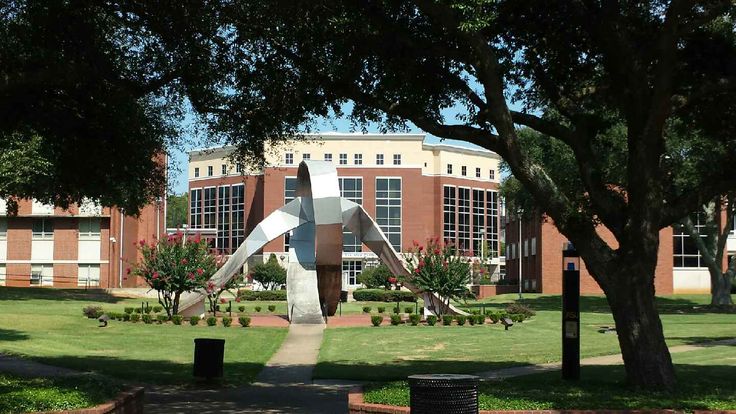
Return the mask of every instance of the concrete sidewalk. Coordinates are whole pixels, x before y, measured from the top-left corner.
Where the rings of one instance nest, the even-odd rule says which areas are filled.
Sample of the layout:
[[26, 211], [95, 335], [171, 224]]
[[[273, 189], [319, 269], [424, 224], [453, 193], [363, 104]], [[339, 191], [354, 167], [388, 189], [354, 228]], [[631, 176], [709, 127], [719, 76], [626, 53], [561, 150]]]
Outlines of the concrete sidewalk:
[[56, 377], [78, 375], [80, 372], [66, 368], [52, 366], [37, 362], [32, 360], [0, 354], [0, 372], [26, 377]]

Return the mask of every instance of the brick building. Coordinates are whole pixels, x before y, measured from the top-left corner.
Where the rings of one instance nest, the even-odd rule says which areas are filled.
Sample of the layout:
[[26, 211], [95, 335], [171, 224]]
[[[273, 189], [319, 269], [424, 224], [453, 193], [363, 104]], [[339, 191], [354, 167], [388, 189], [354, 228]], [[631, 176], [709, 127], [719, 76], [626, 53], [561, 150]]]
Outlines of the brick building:
[[[519, 260], [521, 260], [521, 276], [523, 291], [550, 294], [560, 294], [562, 290], [561, 272], [562, 260], [562, 249], [567, 240], [557, 229], [551, 219], [542, 220], [539, 216], [532, 220], [522, 220], [519, 230], [519, 221], [510, 216], [505, 223], [506, 249], [506, 278], [517, 282], [519, 275]], [[695, 245], [685, 233], [677, 229], [669, 227], [660, 231], [660, 245], [655, 276], [655, 286], [657, 294], [700, 293], [710, 293], [710, 276]], [[585, 268], [581, 260], [581, 293], [592, 294], [602, 293], [601, 289]], [[728, 253], [724, 259], [724, 269], [729, 257], [736, 254], [736, 224], [731, 231], [727, 246]], [[610, 246], [617, 247], [615, 239], [609, 231], [601, 226], [598, 232]], [[518, 243], [521, 232], [521, 245]]]
[[133, 242], [142, 239], [147, 239], [164, 234], [165, 220], [165, 200], [145, 207], [138, 218], [123, 215], [118, 209], [105, 208], [88, 203], [65, 210], [30, 200], [20, 200], [17, 215], [11, 217], [7, 216], [6, 202], [0, 199], [0, 285], [21, 287], [28, 286], [112, 288], [117, 287], [133, 287], [142, 285], [142, 281], [126, 277], [124, 270], [138, 259], [137, 251], [133, 246]]
[[[306, 141], [294, 141], [280, 147], [267, 149], [266, 168], [251, 171], [232, 165], [228, 158], [231, 148], [218, 148], [191, 151], [188, 170], [190, 203], [189, 230], [212, 235], [212, 245], [223, 254], [231, 253], [262, 219], [294, 197], [298, 164], [303, 159], [327, 160], [336, 164], [342, 196], [362, 205], [381, 227], [397, 252], [404, 251], [412, 245], [413, 240], [423, 241], [430, 237], [439, 236], [452, 241], [469, 255], [493, 256], [492, 265], [498, 268], [499, 238], [499, 157], [490, 151], [443, 144], [426, 144], [424, 134], [345, 134], [329, 133], [309, 136]], [[374, 264], [377, 257], [346, 231], [344, 235], [343, 262], [344, 284], [348, 287], [357, 286], [357, 276], [365, 266]], [[288, 234], [271, 242], [263, 248], [264, 256], [274, 252], [281, 260], [288, 260]]]

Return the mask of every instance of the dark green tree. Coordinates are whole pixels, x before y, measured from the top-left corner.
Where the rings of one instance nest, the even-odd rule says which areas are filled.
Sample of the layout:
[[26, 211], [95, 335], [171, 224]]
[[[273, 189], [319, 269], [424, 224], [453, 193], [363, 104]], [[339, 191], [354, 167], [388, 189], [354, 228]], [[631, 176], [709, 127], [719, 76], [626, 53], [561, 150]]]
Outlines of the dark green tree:
[[367, 287], [365, 288], [379, 288], [390, 289], [391, 285], [388, 279], [394, 276], [390, 270], [385, 264], [382, 263], [377, 266], [364, 269], [356, 280]]
[[188, 202], [188, 193], [184, 193], [180, 195], [173, 194], [168, 196], [167, 201], [167, 217], [166, 219], [168, 228], [180, 228], [187, 223], [189, 207]]
[[267, 262], [255, 265], [251, 273], [253, 280], [258, 282], [267, 290], [275, 290], [286, 283], [286, 269], [280, 265], [274, 253], [271, 253]]

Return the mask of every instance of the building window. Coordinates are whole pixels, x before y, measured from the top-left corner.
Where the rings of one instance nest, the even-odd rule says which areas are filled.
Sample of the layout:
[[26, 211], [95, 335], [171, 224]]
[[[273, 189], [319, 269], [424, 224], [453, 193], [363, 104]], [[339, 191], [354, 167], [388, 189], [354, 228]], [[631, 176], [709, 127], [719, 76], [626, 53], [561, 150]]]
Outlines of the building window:
[[7, 237], [7, 230], [8, 226], [7, 223], [7, 219], [5, 218], [0, 217], [0, 240], [5, 240]]
[[467, 176], [467, 168], [466, 166], [462, 166], [461, 169], [461, 175], [463, 176]]
[[100, 282], [100, 264], [79, 264], [78, 271], [78, 286], [82, 287], [95, 286], [99, 286]]
[[489, 179], [491, 180], [495, 180], [495, 170], [491, 169], [490, 171], [489, 169]]
[[[338, 178], [341, 196], [362, 206], [363, 196], [363, 181], [362, 177], [342, 177]], [[347, 228], [343, 228], [343, 252], [362, 252], [362, 244], [357, 236], [353, 235]]]
[[53, 286], [53, 266], [49, 264], [31, 264], [31, 273], [30, 284], [33, 286]]
[[376, 164], [379, 165], [384, 165], [384, 154], [376, 154]]
[[236, 166], [236, 173], [241, 174], [243, 171], [243, 165], [241, 163], [237, 163]]
[[304, 161], [305, 160], [310, 160], [311, 158], [311, 154], [309, 153], [305, 153], [302, 156]]
[[34, 219], [32, 226], [32, 233], [33, 239], [53, 239], [53, 221], [49, 219]]
[[476, 178], [481, 178], [481, 168], [478, 168], [478, 166], [475, 170], [475, 174]]
[[231, 205], [230, 196], [230, 186], [220, 186], [218, 189], [218, 198], [217, 205], [218, 209], [217, 214], [217, 230], [216, 247], [219, 253], [224, 254], [230, 254], [230, 209]]
[[203, 210], [203, 227], [207, 229], [214, 229], [216, 224], [216, 187], [210, 187], [204, 189]]
[[458, 249], [462, 252], [466, 251], [471, 248], [470, 239], [470, 212], [471, 208], [470, 193], [470, 189], [459, 187], [458, 190]]
[[200, 176], [200, 171], [199, 167], [195, 167], [194, 170], [194, 177], [197, 178]]
[[473, 208], [472, 212], [473, 216], [473, 243], [472, 247], [474, 256], [482, 256], [488, 253], [487, 245], [485, 237], [485, 190], [478, 190], [474, 189], [472, 192], [473, 197], [472, 204]]
[[[294, 199], [296, 195], [297, 179], [294, 177], [285, 177], [284, 196], [284, 204], [286, 204]], [[289, 244], [290, 232], [287, 232], [284, 236], [284, 243], [285, 251], [288, 252], [289, 250]]]
[[344, 260], [342, 263], [342, 270], [344, 278], [343, 283], [349, 286], [354, 286], [359, 284], [357, 280], [362, 271], [362, 261], [358, 260]]
[[6, 284], [6, 265], [4, 264], [0, 264], [0, 286], [5, 286]]
[[490, 257], [497, 257], [499, 250], [499, 208], [498, 191], [486, 191], [486, 235], [485, 233], [486, 240], [486, 244], [489, 250], [488, 255]]
[[397, 253], [401, 251], [401, 196], [402, 194], [400, 178], [376, 178], [376, 221]]
[[[673, 228], [673, 266], [678, 267], [693, 268], [706, 267], [695, 242], [685, 231], [681, 226], [675, 225]], [[705, 239], [704, 233], [705, 221], [701, 214], [697, 214], [694, 224], [696, 232], [701, 235], [700, 237]]]
[[447, 164], [447, 174], [450, 174], [450, 176], [453, 172], [453, 165], [451, 164]]
[[446, 243], [450, 243], [455, 244], [457, 235], [456, 230], [456, 187], [452, 186], [444, 186], [443, 193], [443, 217], [444, 221], [443, 228], [443, 237]]
[[536, 237], [535, 237], [531, 239], [531, 254], [532, 256], [536, 255]]
[[393, 165], [401, 165], [401, 154], [393, 154]]
[[293, 154], [291, 153], [286, 153], [285, 156], [285, 164], [288, 165], [292, 165], [294, 162]]
[[245, 186], [241, 184], [231, 186], [232, 206], [232, 249], [235, 250], [245, 241], [245, 223], [244, 219], [245, 215], [245, 204], [244, 200], [245, 192]]
[[80, 218], [78, 223], [79, 231], [79, 239], [99, 239], [101, 234], [100, 219], [98, 218]]
[[189, 226], [192, 228], [201, 228], [201, 218], [202, 208], [201, 204], [202, 194], [202, 189], [191, 189], [190, 192], [190, 213]]
[[212, 177], [214, 173], [213, 170], [213, 166], [209, 166], [207, 167], [208, 171], [208, 176]]
[[523, 249], [523, 257], [527, 257], [529, 253], [529, 239], [525, 239], [527, 240], [524, 240], [522, 245]]
[[354, 164], [357, 165], [362, 165], [362, 160], [363, 162], [362, 155], [363, 154], [354, 154]]
[[221, 167], [221, 174], [223, 175], [227, 175], [228, 173], [227, 169], [227, 165], [226, 164], [222, 164]]
[[330, 153], [325, 153], [324, 156], [324, 160], [327, 161], [331, 162], [332, 160], [332, 154]]
[[347, 165], [347, 155], [346, 153], [343, 153], [339, 154], [339, 165]]

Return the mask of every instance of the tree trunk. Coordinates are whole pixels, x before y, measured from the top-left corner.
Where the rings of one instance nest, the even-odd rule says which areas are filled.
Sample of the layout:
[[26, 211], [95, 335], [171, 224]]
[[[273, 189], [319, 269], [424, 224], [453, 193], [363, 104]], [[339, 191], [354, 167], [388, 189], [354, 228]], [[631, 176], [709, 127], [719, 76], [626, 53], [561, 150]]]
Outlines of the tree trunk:
[[176, 291], [178, 292], [175, 292], [173, 301], [172, 310], [170, 314], [169, 315], [169, 320], [174, 315], [178, 314], [178, 310], [179, 306], [181, 292]]
[[[606, 295], [614, 317], [621, 351], [625, 366], [627, 381], [630, 385], [640, 388], [654, 390], [673, 390], [676, 381], [674, 369], [669, 351], [664, 339], [663, 328], [655, 304], [655, 292], [653, 274], [654, 269], [651, 265], [652, 269], [644, 269], [640, 267], [619, 268], [610, 278], [615, 281], [608, 287]], [[638, 273], [639, 277], [632, 277]]]
[[716, 275], [711, 269], [711, 295], [712, 293], [711, 305], [715, 306], [734, 305], [731, 297], [732, 281], [730, 277], [719, 270]]

